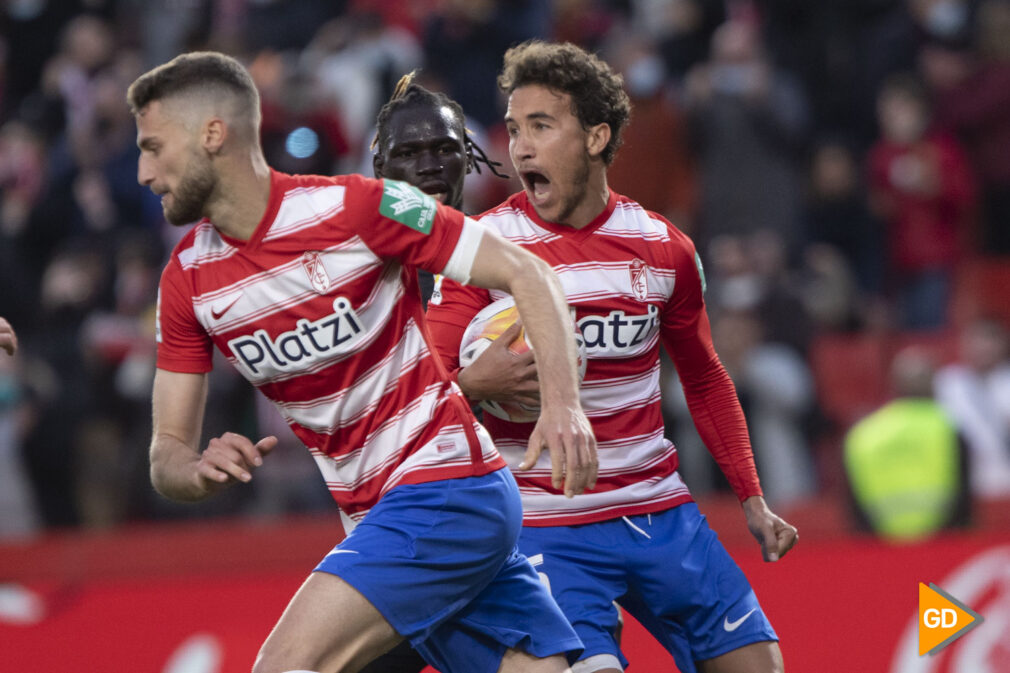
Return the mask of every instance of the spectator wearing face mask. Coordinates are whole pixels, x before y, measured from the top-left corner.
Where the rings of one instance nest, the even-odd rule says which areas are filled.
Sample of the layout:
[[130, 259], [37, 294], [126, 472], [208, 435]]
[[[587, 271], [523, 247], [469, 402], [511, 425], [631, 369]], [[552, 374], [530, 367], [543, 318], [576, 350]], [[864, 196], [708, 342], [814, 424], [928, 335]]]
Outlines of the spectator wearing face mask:
[[974, 181], [965, 155], [954, 138], [931, 127], [931, 108], [925, 91], [917, 80], [907, 75], [897, 75], [886, 82], [878, 97], [878, 117], [881, 135], [869, 152], [868, 166], [871, 209], [884, 222], [887, 243], [890, 293], [897, 305], [901, 327], [915, 329], [937, 329], [946, 323], [953, 271], [961, 256], [964, 238], [975, 209]]

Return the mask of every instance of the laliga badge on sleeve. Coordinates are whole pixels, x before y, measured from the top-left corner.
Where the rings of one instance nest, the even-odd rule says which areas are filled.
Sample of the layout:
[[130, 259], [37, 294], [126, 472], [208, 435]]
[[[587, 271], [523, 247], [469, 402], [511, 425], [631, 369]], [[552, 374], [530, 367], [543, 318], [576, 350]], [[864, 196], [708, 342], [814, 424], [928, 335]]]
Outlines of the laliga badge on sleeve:
[[982, 616], [932, 583], [928, 586], [919, 582], [918, 621], [919, 655], [933, 655], [983, 622]]

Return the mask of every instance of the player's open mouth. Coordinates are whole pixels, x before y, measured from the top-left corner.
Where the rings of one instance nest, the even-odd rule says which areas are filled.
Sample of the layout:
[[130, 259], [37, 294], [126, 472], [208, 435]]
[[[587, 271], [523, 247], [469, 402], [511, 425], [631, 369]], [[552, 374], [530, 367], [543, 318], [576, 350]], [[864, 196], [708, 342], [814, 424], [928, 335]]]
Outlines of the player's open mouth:
[[443, 182], [436, 182], [434, 183], [428, 183], [420, 186], [421, 191], [433, 197], [444, 204], [448, 203], [448, 185]]
[[542, 173], [535, 171], [526, 171], [522, 173], [522, 179], [528, 191], [529, 191], [535, 202], [541, 202], [548, 196], [550, 189], [550, 180]]

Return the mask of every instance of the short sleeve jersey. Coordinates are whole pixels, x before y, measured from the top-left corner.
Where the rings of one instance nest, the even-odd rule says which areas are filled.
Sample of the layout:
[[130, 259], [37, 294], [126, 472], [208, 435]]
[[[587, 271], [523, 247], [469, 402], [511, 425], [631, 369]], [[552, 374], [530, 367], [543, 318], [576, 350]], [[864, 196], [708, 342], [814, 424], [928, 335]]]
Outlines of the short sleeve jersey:
[[[660, 395], [660, 343], [666, 343], [686, 384], [695, 383], [701, 388], [718, 387], [735, 401], [735, 391], [713, 349], [703, 298], [703, 278], [692, 241], [661, 216], [645, 210], [636, 202], [611, 192], [606, 209], [586, 227], [577, 230], [541, 220], [522, 191], [480, 217], [480, 223], [547, 261], [558, 275], [586, 346], [587, 368], [579, 396], [598, 441], [599, 479], [594, 490], [570, 499], [552, 487], [549, 460], [545, 453], [531, 470], [514, 473], [523, 497], [525, 526], [578, 525], [622, 516], [660, 511], [692, 499], [679, 475], [676, 448], [665, 438]], [[448, 369], [458, 368], [459, 343], [468, 322], [485, 305], [504, 296], [502, 292], [466, 287], [442, 278], [428, 308], [429, 325], [438, 351]], [[484, 422], [509, 465], [519, 464], [533, 424], [512, 423], [485, 413]], [[742, 436], [729, 440], [746, 458], [739, 493], [759, 493], [745, 427]], [[744, 424], [740, 414], [733, 423]]]
[[480, 237], [478, 225], [404, 183], [352, 176], [293, 176], [272, 171], [269, 202], [262, 220], [249, 241], [232, 240], [203, 219], [178, 243], [162, 275], [158, 307], [158, 367], [172, 372], [209, 372], [214, 346], [272, 402], [314, 457], [335, 500], [352, 521], [360, 520], [383, 494], [396, 485], [485, 474], [505, 465], [429, 346], [416, 279], [416, 267], [465, 279]]

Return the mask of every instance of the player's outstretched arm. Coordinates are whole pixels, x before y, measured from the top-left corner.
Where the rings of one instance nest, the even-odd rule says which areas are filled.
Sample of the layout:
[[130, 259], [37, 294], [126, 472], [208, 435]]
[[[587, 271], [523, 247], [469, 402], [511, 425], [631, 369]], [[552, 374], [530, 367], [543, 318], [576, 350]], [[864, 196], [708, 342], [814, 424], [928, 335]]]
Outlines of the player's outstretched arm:
[[595, 438], [580, 403], [575, 348], [567, 305], [559, 280], [546, 262], [500, 237], [485, 232], [471, 267], [470, 282], [481, 287], [506, 291], [513, 296], [535, 353], [540, 384], [541, 414], [530, 437], [528, 449], [520, 469], [531, 469], [545, 447], [550, 452], [552, 465], [552, 484], [570, 497], [595, 485], [598, 466]]
[[234, 433], [227, 433], [211, 440], [204, 451], [198, 451], [207, 387], [206, 374], [177, 373], [158, 369], [155, 378], [153, 397], [153, 433], [150, 451], [152, 484], [159, 493], [170, 499], [189, 502], [198, 501], [233, 483], [251, 481], [253, 469], [262, 464], [263, 457], [277, 445], [276, 437], [265, 437], [255, 444], [247, 438]]
[[764, 560], [772, 562], [776, 561], [786, 554], [795, 544], [798, 540], [798, 532], [796, 528], [771, 511], [762, 496], [751, 496], [742, 502], [749, 530], [760, 543]]
[[14, 355], [17, 349], [17, 337], [12, 327], [6, 319], [0, 317], [0, 349], [4, 350], [10, 355]]

